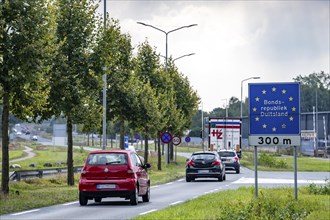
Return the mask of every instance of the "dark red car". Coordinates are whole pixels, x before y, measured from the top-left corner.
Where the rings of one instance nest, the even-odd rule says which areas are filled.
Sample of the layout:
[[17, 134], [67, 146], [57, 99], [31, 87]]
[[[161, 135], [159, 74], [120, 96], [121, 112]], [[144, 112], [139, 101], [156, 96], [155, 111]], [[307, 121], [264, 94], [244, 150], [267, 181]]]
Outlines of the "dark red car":
[[146, 169], [151, 167], [150, 164], [144, 164], [140, 157], [134, 151], [120, 150], [99, 150], [97, 151], [90, 152], [83, 168], [81, 172], [81, 176], [79, 182], [79, 201], [81, 206], [87, 205], [88, 201], [94, 199], [95, 202], [101, 202], [102, 198], [111, 197], [119, 197], [129, 199], [131, 205], [137, 205], [138, 203], [139, 196], [142, 196], [143, 202], [149, 202], [150, 198], [150, 180]]

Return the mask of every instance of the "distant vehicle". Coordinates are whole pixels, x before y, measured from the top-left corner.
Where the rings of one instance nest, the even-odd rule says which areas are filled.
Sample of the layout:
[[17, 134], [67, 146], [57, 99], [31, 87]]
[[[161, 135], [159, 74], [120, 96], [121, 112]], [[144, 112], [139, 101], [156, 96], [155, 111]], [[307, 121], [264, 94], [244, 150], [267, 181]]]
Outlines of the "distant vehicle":
[[31, 134], [30, 133], [30, 131], [28, 130], [24, 133], [27, 135]]
[[232, 169], [236, 171], [236, 173], [240, 173], [240, 165], [239, 158], [236, 152], [237, 151], [231, 150], [220, 150], [218, 153], [220, 157], [222, 162], [225, 163], [226, 166], [226, 170], [228, 170]]
[[38, 141], [38, 137], [35, 135], [33, 135], [31, 139], [34, 141]]
[[94, 199], [95, 202], [101, 202], [102, 198], [111, 197], [118, 197], [130, 200], [130, 205], [137, 205], [138, 203], [139, 196], [142, 196], [143, 202], [149, 202], [150, 198], [150, 180], [147, 171], [147, 169], [151, 167], [149, 163], [144, 164], [140, 157], [134, 151], [120, 150], [97, 150], [89, 153], [88, 157], [82, 170], [79, 182], [79, 202], [81, 206], [87, 205], [88, 201]]
[[217, 152], [210, 151], [208, 152], [196, 152], [191, 155], [190, 159], [187, 159], [186, 168], [186, 182], [191, 182], [191, 181], [196, 179], [197, 178], [218, 178], [218, 180], [222, 182], [222, 181], [226, 179], [225, 166], [221, 161], [221, 160]]
[[22, 135], [22, 132], [19, 131], [16, 133], [18, 136]]

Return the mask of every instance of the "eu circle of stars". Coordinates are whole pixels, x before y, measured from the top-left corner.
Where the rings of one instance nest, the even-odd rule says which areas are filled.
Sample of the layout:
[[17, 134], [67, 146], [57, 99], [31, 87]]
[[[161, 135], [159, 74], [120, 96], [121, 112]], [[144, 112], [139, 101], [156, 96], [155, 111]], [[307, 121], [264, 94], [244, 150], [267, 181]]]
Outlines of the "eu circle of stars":
[[274, 83], [270, 84], [266, 83], [249, 83], [249, 112], [250, 130], [250, 134], [281, 134], [285, 135], [290, 134], [300, 134], [300, 83]]

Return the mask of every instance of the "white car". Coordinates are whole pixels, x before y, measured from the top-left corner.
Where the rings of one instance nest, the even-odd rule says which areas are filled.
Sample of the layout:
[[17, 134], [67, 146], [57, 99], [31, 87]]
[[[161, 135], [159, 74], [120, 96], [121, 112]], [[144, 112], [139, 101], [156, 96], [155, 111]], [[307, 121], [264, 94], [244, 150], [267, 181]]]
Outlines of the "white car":
[[34, 141], [38, 141], [38, 137], [35, 135], [33, 136], [32, 137], [33, 142]]

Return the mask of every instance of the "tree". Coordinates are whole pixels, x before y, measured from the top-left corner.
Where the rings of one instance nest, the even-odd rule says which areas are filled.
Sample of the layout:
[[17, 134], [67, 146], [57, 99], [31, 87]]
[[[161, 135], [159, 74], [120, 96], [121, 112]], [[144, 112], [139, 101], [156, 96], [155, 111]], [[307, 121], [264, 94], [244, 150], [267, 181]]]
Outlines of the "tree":
[[106, 26], [98, 32], [97, 44], [93, 51], [93, 60], [95, 71], [100, 70], [104, 67], [107, 67], [106, 73], [107, 75], [107, 83], [108, 87], [107, 92], [107, 120], [113, 120], [117, 121], [120, 127], [120, 147], [124, 150], [125, 121], [132, 117], [133, 111], [137, 104], [136, 101], [136, 95], [134, 85], [135, 85], [133, 75], [133, 57], [132, 53], [133, 49], [130, 36], [126, 34], [122, 34], [117, 20], [107, 19]]
[[95, 0], [82, 0], [78, 1], [64, 0], [58, 0], [57, 9], [57, 18], [56, 16], [57, 28], [56, 35], [59, 48], [54, 59], [54, 67], [52, 68], [49, 85], [51, 85], [48, 110], [50, 109], [48, 116], [54, 115], [57, 117], [61, 116], [66, 117], [67, 123], [68, 146], [67, 157], [68, 170], [67, 177], [67, 181], [68, 185], [74, 185], [73, 160], [73, 148], [72, 129], [73, 123], [78, 123], [82, 122], [81, 110], [85, 105], [91, 102], [86, 99], [96, 99], [101, 88], [101, 80], [100, 73], [91, 70], [90, 56], [92, 47], [95, 42], [96, 14], [97, 5], [95, 4]]
[[303, 76], [299, 75], [294, 80], [301, 83], [301, 112], [313, 112], [313, 106], [317, 105], [317, 111], [329, 111], [330, 107], [330, 77], [329, 73], [324, 73], [324, 70], [319, 73], [312, 73], [307, 76]]
[[145, 141], [145, 151], [144, 155], [146, 163], [148, 160], [148, 136], [157, 132], [160, 124], [161, 114], [158, 107], [158, 94], [157, 85], [161, 84], [159, 69], [159, 57], [149, 44], [148, 41], [146, 41], [138, 46], [138, 53], [135, 62], [135, 74], [139, 79], [141, 83], [140, 84], [144, 85], [139, 94], [139, 106], [137, 109], [137, 115], [134, 126], [141, 128], [144, 133]]
[[24, 0], [10, 1], [2, 0], [0, 4], [0, 67], [1, 71], [0, 78], [0, 96], [3, 105], [2, 112], [2, 177], [1, 188], [3, 193], [8, 194], [9, 190], [9, 154], [8, 147], [9, 143], [8, 132], [8, 123], [9, 113], [23, 120], [27, 120], [28, 117], [35, 121], [38, 115], [42, 114], [48, 95], [49, 91], [47, 74], [52, 65], [50, 61], [54, 53], [54, 35], [55, 27], [53, 19], [53, 9], [51, 1], [43, 0]]

